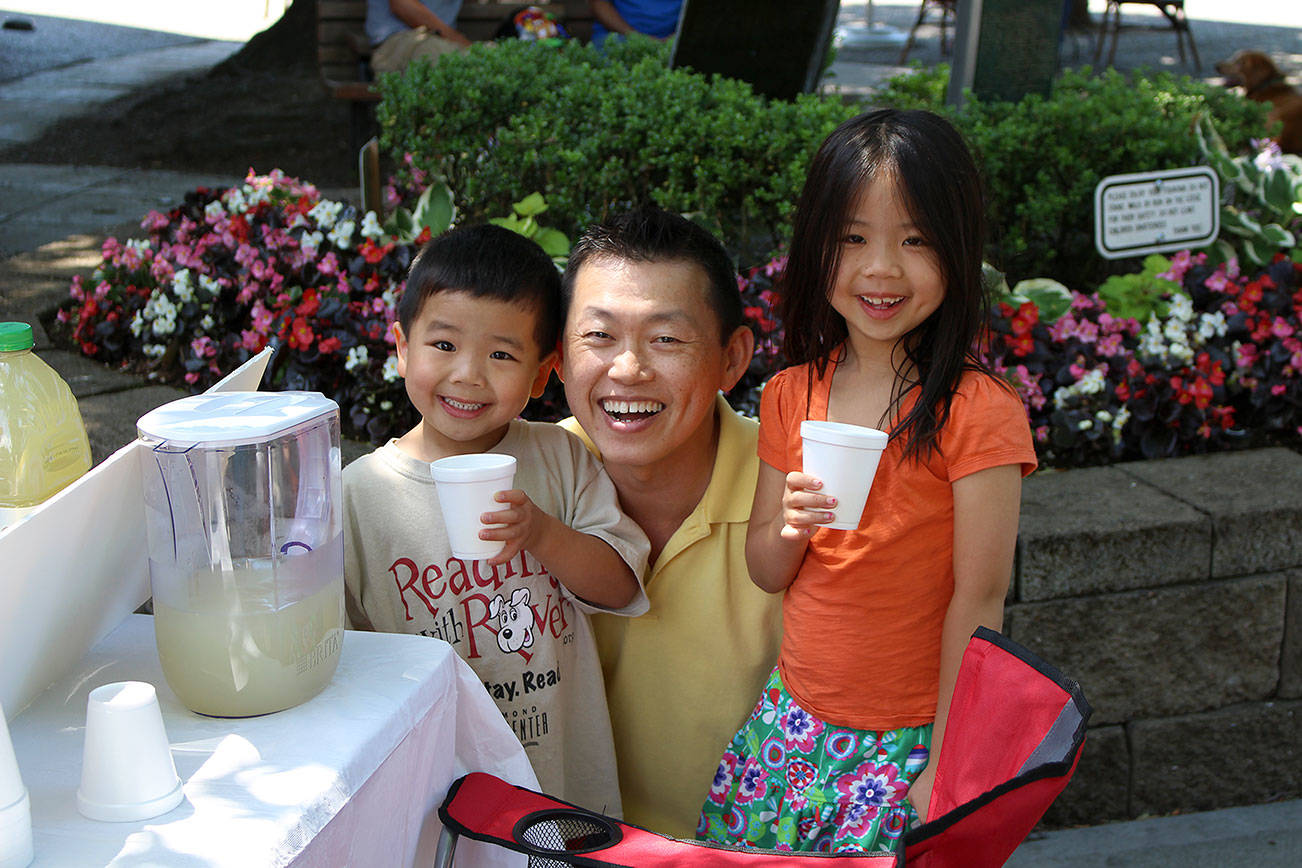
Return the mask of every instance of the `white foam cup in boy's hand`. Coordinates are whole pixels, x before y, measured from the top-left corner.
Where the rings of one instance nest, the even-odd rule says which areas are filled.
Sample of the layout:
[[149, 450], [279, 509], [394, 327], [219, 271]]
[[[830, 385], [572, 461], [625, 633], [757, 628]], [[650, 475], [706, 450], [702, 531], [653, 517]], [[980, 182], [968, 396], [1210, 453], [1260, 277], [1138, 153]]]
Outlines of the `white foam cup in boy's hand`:
[[489, 541], [478, 538], [479, 531], [485, 526], [480, 520], [481, 513], [499, 511], [508, 507], [493, 499], [496, 492], [512, 489], [516, 465], [516, 457], [491, 453], [476, 453], [448, 457], [434, 461], [430, 465], [444, 519], [448, 540], [454, 556], [464, 561], [488, 559], [501, 552], [505, 545], [504, 541]]
[[183, 793], [173, 760], [154, 685], [145, 682], [129, 681], [104, 685], [91, 691], [88, 697], [81, 781], [76, 794], [78, 811], [90, 819], [111, 822], [129, 822], [153, 817], [171, 810], [183, 800]]
[[0, 706], [0, 868], [24, 868], [33, 861], [34, 856], [29, 795], [21, 777], [14, 750], [9, 736], [4, 710]]
[[881, 455], [888, 442], [888, 435], [880, 430], [851, 424], [816, 420], [804, 420], [801, 424], [803, 459], [803, 472], [818, 478], [823, 484], [820, 493], [837, 498], [837, 504], [833, 511], [835, 519], [822, 527], [845, 530], [858, 528]]

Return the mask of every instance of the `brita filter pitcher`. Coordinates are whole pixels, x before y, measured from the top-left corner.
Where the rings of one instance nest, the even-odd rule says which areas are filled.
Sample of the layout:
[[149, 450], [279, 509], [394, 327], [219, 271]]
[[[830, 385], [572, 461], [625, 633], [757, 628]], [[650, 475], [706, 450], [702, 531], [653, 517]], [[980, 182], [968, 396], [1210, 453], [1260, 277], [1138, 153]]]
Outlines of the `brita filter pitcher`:
[[231, 392], [187, 397], [155, 409], [138, 420], [138, 433], [150, 449], [141, 453], [156, 641], [167, 683], [189, 709], [209, 716], [240, 717], [274, 712], [306, 701], [324, 688], [336, 671], [343, 630], [343, 578], [341, 453], [337, 404], [319, 394], [304, 392]]

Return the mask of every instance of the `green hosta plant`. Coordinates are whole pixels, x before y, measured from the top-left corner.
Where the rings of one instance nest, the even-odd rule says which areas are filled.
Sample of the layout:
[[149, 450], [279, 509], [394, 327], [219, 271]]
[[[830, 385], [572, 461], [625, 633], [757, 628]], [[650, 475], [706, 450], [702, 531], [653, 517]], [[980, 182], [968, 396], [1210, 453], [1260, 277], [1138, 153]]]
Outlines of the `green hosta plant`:
[[1258, 267], [1268, 264], [1279, 251], [1291, 252], [1297, 259], [1298, 233], [1302, 231], [1302, 158], [1291, 154], [1282, 154], [1273, 142], [1267, 142], [1263, 150], [1252, 156], [1232, 156], [1211, 123], [1204, 118], [1197, 126], [1199, 148], [1222, 182], [1224, 200], [1221, 212], [1221, 236], [1216, 243], [1216, 251], [1223, 260], [1235, 255]]
[[490, 223], [509, 229], [535, 241], [553, 260], [559, 267], [563, 267], [571, 246], [567, 237], [558, 230], [540, 225], [536, 218], [548, 209], [544, 198], [540, 193], [534, 192], [512, 205], [513, 213], [504, 218], [491, 218]]
[[1148, 321], [1151, 315], [1155, 314], [1160, 318], [1166, 317], [1168, 312], [1168, 298], [1183, 291], [1179, 283], [1162, 276], [1171, 270], [1171, 261], [1165, 257], [1154, 254], [1145, 258], [1142, 272], [1110, 276], [1098, 289], [1097, 293], [1104, 303], [1107, 313], [1118, 318], [1132, 318], [1142, 323]]
[[411, 211], [398, 206], [382, 226], [389, 237], [400, 243], [411, 244], [428, 228], [430, 237], [436, 237], [452, 226], [457, 216], [452, 192], [446, 183], [436, 181], [422, 191]]
[[983, 263], [982, 276], [994, 304], [1007, 303], [1015, 310], [1028, 301], [1038, 309], [1038, 320], [1047, 324], [1055, 322], [1070, 310], [1072, 299], [1071, 291], [1061, 283], [1050, 278], [1031, 278], [1022, 280], [1010, 289], [1004, 275], [988, 263]]

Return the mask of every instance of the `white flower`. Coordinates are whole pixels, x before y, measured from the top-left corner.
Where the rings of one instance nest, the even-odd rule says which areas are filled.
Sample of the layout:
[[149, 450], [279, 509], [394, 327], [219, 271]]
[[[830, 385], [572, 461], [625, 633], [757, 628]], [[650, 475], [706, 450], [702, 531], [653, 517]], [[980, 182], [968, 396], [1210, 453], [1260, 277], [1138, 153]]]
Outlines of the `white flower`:
[[393, 382], [399, 379], [398, 370], [397, 359], [396, 355], [389, 355], [384, 364], [382, 371], [382, 377], [385, 382]]
[[189, 270], [184, 268], [174, 273], [172, 284], [172, 291], [176, 295], [177, 299], [183, 302], [189, 302], [194, 300], [194, 294]]
[[387, 309], [392, 310], [396, 308], [398, 294], [398, 290], [397, 286], [391, 283], [381, 295], [381, 299]]
[[315, 220], [318, 226], [327, 230], [334, 225], [340, 212], [344, 207], [343, 203], [322, 199], [308, 212], [308, 216]]
[[270, 188], [266, 186], [262, 186], [255, 188], [246, 184], [243, 188], [244, 194], [249, 208], [253, 208], [266, 203], [270, 202]]
[[1190, 297], [1182, 293], [1175, 293], [1172, 297], [1169, 308], [1168, 316], [1179, 320], [1183, 322], [1189, 322], [1193, 317], [1193, 310], [1192, 301]]
[[144, 330], [145, 322], [142, 312], [137, 311], [130, 324], [130, 330], [134, 337], [139, 338]]
[[151, 295], [144, 308], [143, 313], [146, 319], [169, 318], [175, 318], [177, 311], [175, 303], [163, 292], [156, 292]]
[[1082, 431], [1091, 429], [1093, 426], [1093, 421], [1089, 419], [1081, 419], [1077, 424], [1078, 430]]
[[130, 239], [125, 244], [126, 247], [133, 250], [137, 253], [143, 255], [149, 252], [151, 248], [148, 241], [137, 239]]
[[153, 334], [159, 337], [165, 337], [175, 332], [176, 328], [176, 322], [174, 316], [162, 316], [155, 319], [152, 324], [152, 330]]
[[339, 249], [344, 250], [349, 248], [354, 230], [354, 222], [350, 220], [346, 220], [336, 224], [333, 230], [329, 233], [328, 239]]
[[226, 210], [220, 200], [214, 200], [207, 205], [205, 209], [205, 218], [210, 222], [214, 222], [226, 216]]
[[166, 351], [165, 345], [155, 344], [145, 344], [142, 349], [144, 354], [148, 357], [153, 358], [160, 358]]
[[1095, 415], [1095, 419], [1100, 422], [1105, 424], [1111, 422], [1113, 418], [1112, 414], [1106, 410], [1100, 410]]
[[242, 213], [248, 211], [248, 205], [242, 191], [238, 188], [231, 188], [224, 194], [223, 199], [227, 209], [231, 214]]
[[200, 325], [203, 330], [208, 331], [212, 330], [215, 324], [215, 322], [210, 314], [206, 314], [200, 321]]
[[1119, 434], [1121, 430], [1129, 420], [1131, 414], [1128, 408], [1123, 405], [1118, 412], [1112, 423], [1113, 430]]
[[385, 234], [383, 229], [380, 225], [376, 215], [374, 211], [367, 211], [363, 219], [360, 234], [366, 238], [377, 239], [382, 238]]
[[218, 280], [206, 274], [200, 274], [199, 279], [199, 283], [200, 287], [215, 297], [220, 293], [221, 286]]
[[359, 367], [364, 367], [369, 360], [369, 354], [366, 346], [359, 345], [349, 350], [347, 356], [345, 363], [345, 370], [352, 371]]
[[303, 234], [300, 240], [300, 247], [305, 254], [311, 256], [315, 256], [324, 237], [322, 233], [318, 231], [303, 232]]
[[393, 405], [392, 401], [386, 399], [381, 402], [379, 406], [381, 411], [386, 412], [392, 409]]
[[1222, 337], [1226, 334], [1227, 325], [1224, 314], [1219, 311], [1215, 313], [1203, 313], [1200, 318], [1197, 333], [1199, 338], [1203, 341], [1209, 340], [1213, 337]]

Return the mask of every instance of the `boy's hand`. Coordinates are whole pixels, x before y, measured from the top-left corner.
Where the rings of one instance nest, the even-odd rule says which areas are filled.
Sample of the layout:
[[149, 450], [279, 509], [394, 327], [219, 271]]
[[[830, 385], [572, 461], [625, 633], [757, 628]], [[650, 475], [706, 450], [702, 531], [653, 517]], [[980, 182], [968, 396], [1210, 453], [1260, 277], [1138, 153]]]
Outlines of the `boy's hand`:
[[834, 513], [826, 511], [836, 506], [836, 498], [817, 493], [823, 483], [817, 478], [799, 471], [792, 471], [785, 476], [785, 489], [782, 500], [782, 517], [784, 524], [779, 533], [781, 538], [796, 541], [809, 538], [819, 526], [833, 521]]
[[533, 547], [549, 516], [535, 505], [522, 489], [513, 489], [496, 492], [494, 500], [510, 505], [504, 509], [481, 514], [480, 521], [493, 527], [480, 528], [479, 538], [485, 540], [500, 540], [506, 542], [503, 551], [486, 562], [490, 566], [505, 564], [521, 551]]

